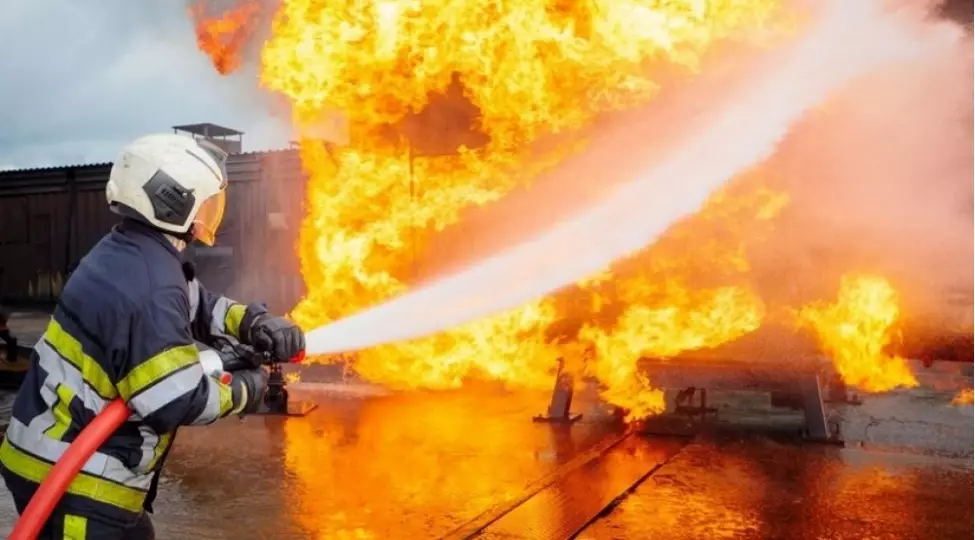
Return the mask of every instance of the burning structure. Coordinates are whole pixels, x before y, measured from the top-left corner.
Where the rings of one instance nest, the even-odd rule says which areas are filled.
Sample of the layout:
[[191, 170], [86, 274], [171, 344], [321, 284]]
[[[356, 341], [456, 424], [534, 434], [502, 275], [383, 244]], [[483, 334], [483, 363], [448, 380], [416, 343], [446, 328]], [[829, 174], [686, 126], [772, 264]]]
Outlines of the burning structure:
[[[198, 42], [222, 75], [241, 65], [243, 49], [261, 21], [270, 20], [270, 33], [260, 45], [260, 84], [289, 103], [308, 183], [298, 250], [307, 293], [291, 314], [305, 329], [314, 328], [395, 296], [504, 236], [504, 227], [476, 227], [476, 207], [502, 207], [507, 199], [532, 190], [531, 180], [583, 146], [603, 117], [647, 103], [668, 86], [678, 86], [724, 49], [766, 46], [789, 34], [800, 14], [777, 0], [524, 2], [423, 2], [377, 1], [368, 9], [348, 1], [284, 0], [274, 9], [246, 0], [220, 15], [194, 6]], [[852, 92], [809, 121], [775, 159], [733, 181], [692, 218], [674, 225], [662, 240], [567, 291], [429, 338], [359, 351], [353, 358], [319, 358], [323, 362], [350, 360], [361, 377], [395, 388], [451, 388], [470, 378], [500, 380], [511, 385], [548, 388], [559, 357], [573, 370], [598, 378], [604, 398], [640, 418], [663, 409], [663, 395], [637, 367], [642, 357], [676, 358], [691, 351], [712, 350], [749, 339], [760, 329], [777, 328], [830, 356], [845, 382], [872, 393], [917, 385], [897, 341], [907, 303], [920, 306], [940, 284], [918, 292], [903, 269], [891, 264], [890, 249], [845, 251], [853, 242], [837, 240], [813, 262], [807, 255], [783, 259], [826, 235], [796, 234], [794, 223], [825, 199], [809, 195], [808, 184], [842, 184], [894, 146], [862, 151], [863, 159], [833, 167], [808, 167], [809, 161], [836, 154], [821, 144], [831, 111], [849, 112], [863, 101]], [[834, 198], [836, 213], [820, 213], [812, 222], [837, 234], [879, 239], [847, 217], [866, 200], [848, 194]], [[930, 173], [933, 165], [915, 160], [895, 187], [916, 186], [917, 176]], [[938, 204], [959, 195], [950, 172], [938, 191]], [[966, 317], [952, 319], [958, 333], [971, 335], [970, 308]], [[944, 264], [958, 266], [970, 285], [972, 268], [949, 256]], [[971, 245], [971, 226], [946, 251]], [[924, 80], [955, 73], [955, 58]], [[870, 208], [863, 219], [889, 223], [889, 216]], [[886, 210], [910, 200], [908, 196], [875, 205]], [[963, 156], [960, 170], [970, 178], [971, 156]], [[897, 94], [889, 94], [887, 108], [901, 107]], [[505, 215], [517, 230], [527, 219]], [[937, 165], [958, 168], [957, 155]], [[892, 72], [889, 83], [899, 84], [904, 74]], [[796, 260], [817, 265], [797, 269]], [[912, 253], [925, 261], [931, 253]]]

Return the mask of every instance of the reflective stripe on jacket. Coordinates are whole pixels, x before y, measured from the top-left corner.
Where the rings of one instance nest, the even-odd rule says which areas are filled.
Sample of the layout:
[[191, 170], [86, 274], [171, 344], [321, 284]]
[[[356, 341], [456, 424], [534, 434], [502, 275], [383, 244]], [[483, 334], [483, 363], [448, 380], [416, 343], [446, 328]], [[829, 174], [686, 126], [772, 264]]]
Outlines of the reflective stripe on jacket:
[[133, 414], [85, 465], [71, 485], [63, 502], [79, 515], [99, 514], [112, 521], [132, 521], [142, 511], [147, 492], [178, 425], [208, 424], [244, 406], [230, 388], [204, 373], [195, 341], [211, 344], [219, 339], [235, 341], [245, 336], [254, 317], [265, 312], [263, 306], [246, 306], [208, 292], [195, 280], [189, 286], [182, 270], [178, 252], [163, 235], [135, 222], [125, 221], [100, 241], [82, 261], [65, 286], [48, 327], [32, 353], [32, 362], [13, 406], [11, 421], [0, 449], [0, 470], [5, 478], [12, 474], [32, 484], [39, 484], [77, 435], [113, 398], [122, 397]]

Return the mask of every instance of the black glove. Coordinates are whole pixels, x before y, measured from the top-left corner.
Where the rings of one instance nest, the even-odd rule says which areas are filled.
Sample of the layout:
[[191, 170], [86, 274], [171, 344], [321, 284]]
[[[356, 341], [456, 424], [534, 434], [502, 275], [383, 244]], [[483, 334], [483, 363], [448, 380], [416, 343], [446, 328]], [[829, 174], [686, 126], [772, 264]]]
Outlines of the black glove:
[[258, 317], [251, 325], [249, 342], [259, 351], [271, 353], [274, 361], [282, 363], [287, 362], [303, 353], [305, 349], [305, 341], [303, 333], [299, 327], [289, 320], [279, 317], [274, 317], [266, 314]]
[[263, 355], [252, 348], [242, 344], [225, 346], [219, 353], [223, 366], [223, 370], [227, 372], [234, 372], [242, 370], [251, 370], [259, 368], [264, 364], [264, 359]]
[[240, 414], [249, 414], [257, 412], [267, 390], [268, 385], [266, 372], [262, 369], [257, 369], [239, 370], [232, 373], [231, 390], [232, 388], [234, 403], [234, 409], [237, 410], [243, 404]]

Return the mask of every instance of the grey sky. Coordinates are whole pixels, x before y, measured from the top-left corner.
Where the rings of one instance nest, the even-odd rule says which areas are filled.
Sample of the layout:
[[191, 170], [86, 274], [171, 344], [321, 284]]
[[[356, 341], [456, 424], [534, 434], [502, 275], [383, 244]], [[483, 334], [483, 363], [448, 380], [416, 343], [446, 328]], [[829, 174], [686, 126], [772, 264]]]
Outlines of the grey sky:
[[269, 96], [259, 93], [255, 66], [226, 78], [217, 74], [204, 54], [197, 50], [193, 29], [182, 0], [7, 0], [0, 21], [0, 169], [111, 161], [126, 141], [149, 132], [168, 131], [172, 125], [200, 122], [213, 122], [244, 131], [245, 151], [284, 147], [291, 133], [286, 121], [272, 116]]

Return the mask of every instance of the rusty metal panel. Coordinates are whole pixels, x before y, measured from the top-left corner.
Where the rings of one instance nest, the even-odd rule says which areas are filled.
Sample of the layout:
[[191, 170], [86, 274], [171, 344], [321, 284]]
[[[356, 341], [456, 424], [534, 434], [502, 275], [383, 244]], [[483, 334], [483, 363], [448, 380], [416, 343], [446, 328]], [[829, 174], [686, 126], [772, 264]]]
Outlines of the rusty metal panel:
[[[106, 206], [104, 191], [112, 163], [0, 172], [0, 214], [7, 216], [0, 220], [0, 300], [47, 302], [55, 299], [67, 273], [119, 220]], [[265, 300], [257, 297], [272, 292], [267, 300], [283, 311], [290, 310], [300, 293], [295, 285], [300, 283], [295, 247], [304, 191], [304, 180], [297, 151], [285, 150], [231, 155], [228, 159], [228, 175], [232, 186], [228, 191], [228, 214], [217, 245], [231, 248], [234, 272], [238, 274], [231, 282], [230, 289], [242, 299]], [[285, 218], [285, 227], [276, 227], [274, 212]]]
[[229, 180], [234, 183], [253, 182], [260, 181], [261, 165], [261, 153], [247, 153], [245, 154], [233, 154], [228, 157], [227, 162], [227, 169]]
[[70, 236], [67, 251], [69, 255], [68, 267], [72, 269], [81, 259], [119, 220], [118, 216], [113, 213], [108, 209], [103, 189], [97, 190], [79, 190], [75, 197], [75, 207], [72, 221], [73, 231]]
[[305, 197], [307, 177], [302, 170], [298, 151], [270, 152], [262, 156], [264, 193], [267, 198], [266, 216], [262, 254], [264, 259], [260, 264], [261, 283], [265, 284], [262, 292], [270, 308], [278, 312], [290, 311], [305, 292], [300, 272], [300, 262], [297, 250]]
[[293, 307], [300, 293], [295, 292], [294, 282], [300, 282], [295, 248], [300, 217], [285, 211], [284, 228], [280, 222], [282, 192], [289, 208], [300, 208], [300, 201], [304, 194], [297, 153], [293, 151], [274, 151], [269, 152], [231, 156], [228, 162], [228, 173], [231, 183], [228, 193], [227, 215], [219, 233], [215, 249], [197, 248], [196, 253], [201, 281], [214, 283], [210, 286], [216, 291], [246, 302], [257, 301], [267, 303], [275, 312], [287, 312]]
[[0, 197], [0, 300], [21, 299], [26, 299], [29, 279], [29, 266], [23, 263], [27, 258], [30, 250], [29, 223], [29, 195], [9, 195]]

